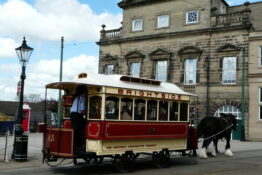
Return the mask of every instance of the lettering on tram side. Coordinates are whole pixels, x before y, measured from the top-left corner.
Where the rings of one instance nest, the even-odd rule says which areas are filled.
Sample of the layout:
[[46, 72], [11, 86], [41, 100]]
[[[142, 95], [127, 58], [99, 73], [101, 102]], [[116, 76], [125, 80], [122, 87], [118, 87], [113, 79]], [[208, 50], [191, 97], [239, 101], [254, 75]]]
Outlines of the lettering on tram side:
[[182, 100], [182, 95], [178, 95], [166, 93], [153, 92], [147, 91], [136, 90], [124, 89], [118, 89], [117, 92], [120, 95], [130, 95], [144, 97], [151, 97], [164, 99], [181, 100]]
[[106, 146], [106, 149], [109, 150], [119, 149], [132, 148], [150, 148], [155, 147], [158, 145], [156, 144], [144, 144], [146, 145], [142, 144], [136, 145], [132, 144], [134, 145], [124, 145], [110, 146]]

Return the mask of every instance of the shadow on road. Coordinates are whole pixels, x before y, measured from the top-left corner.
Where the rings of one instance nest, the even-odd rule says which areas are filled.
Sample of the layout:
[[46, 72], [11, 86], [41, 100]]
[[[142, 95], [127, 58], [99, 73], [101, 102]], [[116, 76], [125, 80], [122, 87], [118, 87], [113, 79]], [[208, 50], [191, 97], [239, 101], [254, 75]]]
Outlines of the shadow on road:
[[[113, 164], [109, 161], [106, 161], [106, 162], [100, 165], [82, 165], [78, 166], [62, 167], [58, 167], [53, 169], [52, 171], [56, 174], [74, 175], [99, 174], [113, 174], [118, 173], [116, 169]], [[178, 166], [180, 167], [183, 166], [189, 166], [196, 165], [198, 162], [198, 158], [194, 157], [176, 157], [171, 159], [166, 169], [171, 168]], [[141, 158], [136, 160], [134, 168], [134, 170], [130, 173], [135, 172], [140, 172], [154, 170], [162, 170], [158, 168], [157, 168], [153, 165], [152, 160], [149, 158]]]

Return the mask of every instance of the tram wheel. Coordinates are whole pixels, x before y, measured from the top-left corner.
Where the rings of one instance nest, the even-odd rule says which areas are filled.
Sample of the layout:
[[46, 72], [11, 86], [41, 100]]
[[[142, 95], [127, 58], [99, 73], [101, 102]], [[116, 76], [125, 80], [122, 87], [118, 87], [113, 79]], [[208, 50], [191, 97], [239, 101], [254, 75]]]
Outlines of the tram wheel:
[[94, 158], [94, 163], [95, 165], [99, 165], [103, 162], [104, 158], [105, 157], [98, 156]]
[[87, 164], [91, 164], [100, 165], [103, 161], [104, 157], [100, 156], [96, 156], [94, 157], [84, 157], [83, 159]]
[[131, 152], [128, 152], [126, 153], [121, 156], [122, 155], [118, 155], [114, 158], [114, 162], [113, 160], [115, 166], [117, 170], [118, 171], [122, 173], [126, 173], [131, 171], [133, 169], [135, 158], [136, 160], [136, 156], [135, 154]]
[[170, 154], [168, 150], [166, 149], [159, 152], [160, 153], [154, 152], [152, 156], [153, 164], [158, 168], [163, 168], [168, 167], [170, 158]]

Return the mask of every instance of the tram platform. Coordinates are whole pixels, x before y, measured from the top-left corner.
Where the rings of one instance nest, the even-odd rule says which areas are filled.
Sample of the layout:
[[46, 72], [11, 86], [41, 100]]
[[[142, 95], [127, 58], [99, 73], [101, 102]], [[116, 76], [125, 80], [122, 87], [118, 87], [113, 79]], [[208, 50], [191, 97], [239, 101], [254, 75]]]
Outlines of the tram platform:
[[[4, 160], [5, 147], [5, 143], [6, 139], [4, 136], [0, 136], [0, 174], [2, 169], [3, 170], [14, 169], [29, 168], [46, 167], [47, 165], [46, 164], [42, 164], [42, 151], [41, 153], [43, 138], [43, 134], [41, 133], [28, 133], [29, 140], [28, 145], [28, 160], [23, 162], [18, 162], [14, 160], [11, 160], [11, 155], [13, 147], [14, 136], [10, 136], [8, 142], [8, 158], [9, 162]], [[262, 142], [251, 142], [247, 141], [243, 142], [234, 140], [232, 141], [231, 142], [231, 149], [234, 154], [237, 154], [237, 152], [247, 151], [254, 150], [262, 150]], [[219, 141], [219, 151], [224, 152], [225, 143], [226, 144], [224, 140], [223, 142]], [[72, 160], [67, 160], [69, 166], [73, 165]], [[201, 146], [201, 142], [199, 142], [199, 149]]]

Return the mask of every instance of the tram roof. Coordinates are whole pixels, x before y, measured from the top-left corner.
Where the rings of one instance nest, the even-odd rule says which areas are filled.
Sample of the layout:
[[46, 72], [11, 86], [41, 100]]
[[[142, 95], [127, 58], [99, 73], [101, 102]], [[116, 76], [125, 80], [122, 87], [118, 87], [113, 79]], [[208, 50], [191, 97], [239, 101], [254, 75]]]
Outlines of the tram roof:
[[51, 83], [46, 85], [46, 88], [55, 89], [62, 89], [64, 90], [73, 88], [81, 84], [86, 85], [90, 87], [107, 87], [120, 88], [127, 89], [140, 90], [157, 92], [166, 93], [178, 94], [183, 95], [196, 96], [196, 95], [189, 93], [186, 92], [181, 89], [176, 85], [172, 83], [164, 82], [163, 82], [156, 80], [141, 78], [134, 77], [123, 75], [108, 75], [91, 73], [87, 74], [83, 73], [79, 74], [77, 78], [76, 78], [71, 81], [66, 81]]

